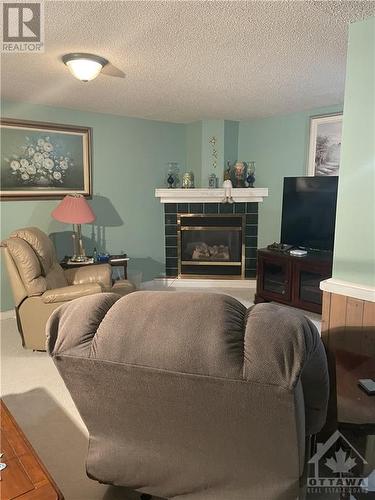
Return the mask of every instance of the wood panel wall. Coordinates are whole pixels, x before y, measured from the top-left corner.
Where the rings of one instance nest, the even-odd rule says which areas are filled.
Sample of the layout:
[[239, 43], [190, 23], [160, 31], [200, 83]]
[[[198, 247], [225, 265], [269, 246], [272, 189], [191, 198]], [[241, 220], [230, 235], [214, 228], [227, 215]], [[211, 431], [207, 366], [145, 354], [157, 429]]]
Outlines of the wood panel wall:
[[328, 364], [330, 379], [330, 396], [328, 410], [327, 422], [323, 432], [328, 437], [337, 427], [338, 414], [341, 413], [338, 404], [336, 389], [336, 371], [335, 350], [342, 350], [352, 352], [357, 354], [375, 358], [375, 303], [361, 300], [346, 296], [327, 292], [323, 292], [322, 323], [321, 329], [322, 333], [322, 338], [327, 352]]
[[375, 356], [375, 303], [327, 292], [323, 292], [322, 325], [322, 337], [327, 349], [341, 349], [369, 356]]

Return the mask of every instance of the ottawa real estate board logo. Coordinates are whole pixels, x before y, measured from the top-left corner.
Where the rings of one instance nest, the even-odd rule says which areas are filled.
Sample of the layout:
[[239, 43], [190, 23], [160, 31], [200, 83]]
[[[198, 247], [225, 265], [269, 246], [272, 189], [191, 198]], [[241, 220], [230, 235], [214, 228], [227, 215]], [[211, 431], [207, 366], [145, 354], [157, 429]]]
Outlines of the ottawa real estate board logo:
[[2, 2], [1, 17], [2, 35], [1, 52], [6, 53], [39, 53], [44, 52], [44, 6], [43, 2], [37, 1], [30, 1], [28, 2]]
[[367, 493], [369, 490], [369, 482], [365, 472], [367, 463], [365, 459], [338, 430], [323, 444], [318, 442], [316, 452], [309, 461], [310, 467], [313, 469], [309, 475], [307, 483], [308, 488], [307, 491], [311, 494], [338, 494], [354, 495], [360, 493]]

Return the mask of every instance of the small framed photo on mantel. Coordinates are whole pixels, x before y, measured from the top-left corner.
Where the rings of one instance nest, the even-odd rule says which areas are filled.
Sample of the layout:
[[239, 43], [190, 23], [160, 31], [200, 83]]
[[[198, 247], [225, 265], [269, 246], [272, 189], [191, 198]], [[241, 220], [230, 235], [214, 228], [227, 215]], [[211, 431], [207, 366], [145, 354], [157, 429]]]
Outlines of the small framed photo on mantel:
[[87, 127], [17, 120], [4, 118], [0, 120], [1, 143], [0, 171], [1, 177], [1, 189], [0, 196], [1, 200], [30, 199], [59, 199], [70, 193], [77, 193], [87, 197], [92, 195], [92, 180], [91, 147], [92, 135], [91, 128]]
[[310, 139], [307, 175], [311, 176], [338, 176], [340, 163], [342, 134], [342, 127], [343, 113], [334, 114], [310, 117]]

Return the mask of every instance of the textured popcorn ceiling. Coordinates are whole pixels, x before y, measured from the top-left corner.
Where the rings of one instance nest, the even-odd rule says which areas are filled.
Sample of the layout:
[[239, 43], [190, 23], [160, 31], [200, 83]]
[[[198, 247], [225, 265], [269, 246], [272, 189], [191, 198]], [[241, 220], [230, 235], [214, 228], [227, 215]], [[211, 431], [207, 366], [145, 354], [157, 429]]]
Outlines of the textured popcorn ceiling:
[[[349, 23], [375, 14], [375, 2], [369, 1], [170, 1], [46, 1], [45, 54], [2, 55], [2, 97], [8, 99], [153, 119], [184, 122], [210, 118], [245, 119], [303, 110], [342, 102], [344, 94], [346, 51]], [[106, 68], [109, 73], [125, 73], [124, 78], [102, 74], [92, 82], [82, 83], [72, 77], [61, 61], [62, 54], [75, 51], [95, 53], [107, 58], [115, 68]]]

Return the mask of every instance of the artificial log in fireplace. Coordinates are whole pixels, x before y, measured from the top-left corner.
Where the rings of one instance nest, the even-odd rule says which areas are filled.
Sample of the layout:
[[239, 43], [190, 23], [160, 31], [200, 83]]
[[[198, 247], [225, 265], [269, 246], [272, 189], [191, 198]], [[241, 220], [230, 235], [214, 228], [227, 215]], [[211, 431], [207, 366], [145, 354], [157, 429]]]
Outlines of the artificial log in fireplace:
[[240, 214], [236, 215], [220, 214], [211, 215], [207, 214], [178, 214], [177, 219], [178, 253], [178, 273], [180, 277], [244, 278], [245, 266], [244, 236], [245, 232], [245, 216]]

